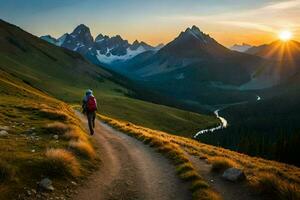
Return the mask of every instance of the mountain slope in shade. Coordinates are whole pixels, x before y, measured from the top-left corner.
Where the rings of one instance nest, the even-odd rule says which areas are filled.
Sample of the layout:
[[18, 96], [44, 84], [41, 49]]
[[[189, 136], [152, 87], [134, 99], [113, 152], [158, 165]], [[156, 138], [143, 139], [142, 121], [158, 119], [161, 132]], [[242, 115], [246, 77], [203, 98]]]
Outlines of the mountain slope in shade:
[[235, 44], [229, 48], [232, 50], [240, 52], [245, 52], [251, 48], [254, 47], [248, 44], [244, 43], [240, 45], [239, 44]]
[[[246, 61], [257, 62], [261, 61], [261, 59], [236, 52], [230, 50], [220, 44], [208, 35], [203, 33], [195, 26], [194, 26], [179, 34], [180, 35], [161, 49], [151, 57], [144, 61], [146, 63], [137, 63], [139, 67], [136, 69], [130, 66], [138, 76], [145, 77], [150, 77], [157, 74], [165, 73], [184, 68], [192, 68], [198, 65], [197, 69], [202, 70], [207, 66], [211, 66], [206, 70], [211, 70], [210, 76], [217, 76], [216, 81], [225, 81], [225, 74], [221, 74], [221, 72], [226, 73], [230, 69], [235, 71], [235, 73], [240, 72], [240, 77], [231, 78], [226, 81], [232, 84], [239, 84], [245, 82], [250, 79], [249, 75], [253, 71], [255, 67]], [[226, 67], [227, 62], [231, 67]], [[242, 63], [243, 60], [247, 62]], [[239, 66], [234, 64], [239, 64]]]
[[[245, 54], [231, 50], [223, 46], [208, 35], [200, 31], [199, 27], [193, 26], [180, 33], [178, 37], [166, 45], [157, 52], [141, 54], [126, 62], [123, 67], [119, 69], [121, 73], [137, 81], [142, 85], [144, 84], [149, 88], [160, 93], [180, 99], [185, 102], [187, 101], [198, 104], [215, 104], [227, 102], [232, 102], [243, 101], [244, 98], [249, 98], [249, 96], [243, 97], [244, 94], [238, 91], [240, 86], [252, 80], [252, 75], [261, 67], [269, 63], [263, 59], [258, 57]], [[220, 98], [215, 97], [219, 94]]]
[[114, 36], [110, 37], [106, 35], [99, 34], [94, 40], [92, 36], [88, 27], [83, 24], [77, 26], [71, 34], [66, 33], [58, 39], [53, 38], [49, 35], [43, 36], [40, 38], [51, 43], [68, 49], [74, 51], [78, 52], [89, 60], [93, 63], [98, 64], [112, 64], [116, 62], [122, 62], [131, 58], [137, 55], [146, 51], [155, 51], [159, 50], [162, 46], [153, 47], [144, 42], [135, 41], [131, 44], [126, 40], [125, 40], [119, 35]]
[[289, 41], [285, 42], [279, 41], [275, 41], [269, 44], [266, 44], [255, 47], [253, 47], [246, 51], [246, 53], [277, 61], [285, 61], [296, 60], [296, 61], [300, 59], [300, 43], [296, 41]]
[[67, 34], [63, 42], [60, 46], [68, 49], [74, 51], [79, 52], [79, 53], [84, 55], [94, 43], [94, 40], [92, 36], [89, 28], [83, 24], [77, 26], [71, 34]]
[[284, 42], [280, 41], [276, 41], [269, 44], [265, 44], [257, 47], [253, 47], [249, 49], [246, 53], [261, 57], [272, 61], [275, 64], [270, 68], [269, 68], [265, 70], [270, 72], [268, 73], [274, 75], [273, 77], [278, 76], [276, 77], [280, 80], [279, 81], [283, 82], [288, 79], [295, 74], [300, 72], [300, 43], [296, 41], [292, 41]]

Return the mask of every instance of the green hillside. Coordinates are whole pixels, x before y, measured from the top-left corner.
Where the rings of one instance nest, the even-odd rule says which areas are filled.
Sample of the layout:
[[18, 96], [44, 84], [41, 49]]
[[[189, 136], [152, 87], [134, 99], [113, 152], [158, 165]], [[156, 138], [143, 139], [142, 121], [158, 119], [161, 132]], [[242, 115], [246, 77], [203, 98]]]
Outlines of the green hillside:
[[28, 84], [53, 96], [64, 101], [72, 103], [80, 103], [84, 92], [88, 87], [93, 89], [100, 105], [100, 112], [105, 115], [118, 119], [125, 120], [151, 128], [170, 132], [176, 134], [190, 136], [200, 129], [213, 126], [218, 122], [215, 117], [193, 113], [134, 99], [127, 96], [129, 90], [111, 81], [114, 78], [112, 74], [100, 68], [89, 63], [78, 54], [65, 49], [60, 48], [50, 44], [28, 33], [13, 25], [0, 20], [0, 69], [5, 71], [21, 79]]
[[[30, 196], [28, 190], [33, 196], [37, 186], [37, 182], [41, 181], [45, 176], [56, 182], [54, 186], [57, 190], [53, 195], [60, 195], [57, 193], [64, 192], [63, 187], [70, 184], [69, 180], [75, 180], [91, 171], [96, 161], [96, 157], [95, 152], [86, 134], [81, 127], [70, 106], [33, 88], [25, 83], [21, 80], [6, 73], [0, 69], [0, 139], [0, 199], [22, 199], [26, 196]], [[84, 144], [86, 148], [79, 148], [78, 144]]]

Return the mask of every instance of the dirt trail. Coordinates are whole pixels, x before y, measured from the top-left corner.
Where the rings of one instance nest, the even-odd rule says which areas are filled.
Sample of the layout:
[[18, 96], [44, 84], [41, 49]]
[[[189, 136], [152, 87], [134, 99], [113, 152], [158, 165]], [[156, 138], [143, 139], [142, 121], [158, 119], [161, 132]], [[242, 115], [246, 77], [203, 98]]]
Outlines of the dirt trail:
[[207, 181], [215, 191], [216, 191], [222, 196], [223, 200], [259, 200], [263, 199], [259, 196], [254, 194], [255, 192], [250, 190], [248, 186], [247, 188], [246, 182], [242, 183], [233, 183], [229, 181], [225, 180], [221, 177], [221, 174], [218, 174], [211, 172], [211, 165], [200, 159], [194, 156], [189, 156], [189, 158], [198, 171]]
[[[88, 180], [86, 184], [80, 187], [77, 195], [71, 198], [77, 200], [157, 200], [187, 200], [192, 198], [187, 185], [180, 180], [176, 175], [174, 167], [163, 157], [152, 149], [144, 145], [139, 141], [115, 130], [97, 120], [94, 138], [100, 154], [102, 163], [99, 170], [92, 175]], [[86, 125], [86, 119], [80, 114], [78, 115]]]

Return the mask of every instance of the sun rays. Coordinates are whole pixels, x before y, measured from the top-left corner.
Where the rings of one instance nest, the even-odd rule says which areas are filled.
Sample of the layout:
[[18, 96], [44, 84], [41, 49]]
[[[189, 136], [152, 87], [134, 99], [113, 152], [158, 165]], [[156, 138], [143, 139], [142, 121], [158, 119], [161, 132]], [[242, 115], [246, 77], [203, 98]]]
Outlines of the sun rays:
[[287, 30], [283, 30], [285, 31], [281, 31], [279, 34], [280, 41], [281, 40], [285, 42], [291, 40], [292, 36], [292, 32], [291, 32]]

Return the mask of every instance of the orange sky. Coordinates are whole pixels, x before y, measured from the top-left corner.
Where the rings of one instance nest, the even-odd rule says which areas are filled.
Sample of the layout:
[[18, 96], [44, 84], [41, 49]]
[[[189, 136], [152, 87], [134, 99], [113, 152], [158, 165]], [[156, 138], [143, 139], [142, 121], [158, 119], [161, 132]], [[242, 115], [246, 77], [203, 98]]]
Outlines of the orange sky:
[[23, 28], [29, 32], [39, 36], [49, 34], [55, 37], [58, 37], [67, 32], [71, 32], [78, 25], [83, 23], [89, 26], [94, 37], [100, 33], [113, 36], [118, 34], [131, 42], [136, 39], [145, 41], [153, 45], [161, 43], [165, 44], [174, 39], [180, 32], [193, 25], [197, 26], [204, 32], [209, 34], [222, 44], [226, 46], [230, 46], [236, 43], [248, 43], [254, 45], [272, 42], [274, 40], [278, 39], [278, 33], [282, 30], [290, 30], [294, 34], [294, 39], [300, 41], [300, 0], [211, 0], [207, 1], [193, 0], [186, 0], [182, 1], [174, 0], [153, 0], [149, 1], [131, 0], [116, 0], [112, 1], [100, 0], [47, 0], [43, 1], [27, 0], [25, 5], [21, 0], [7, 1], [4, 3], [0, 4], [0, 18], [6, 20]]

